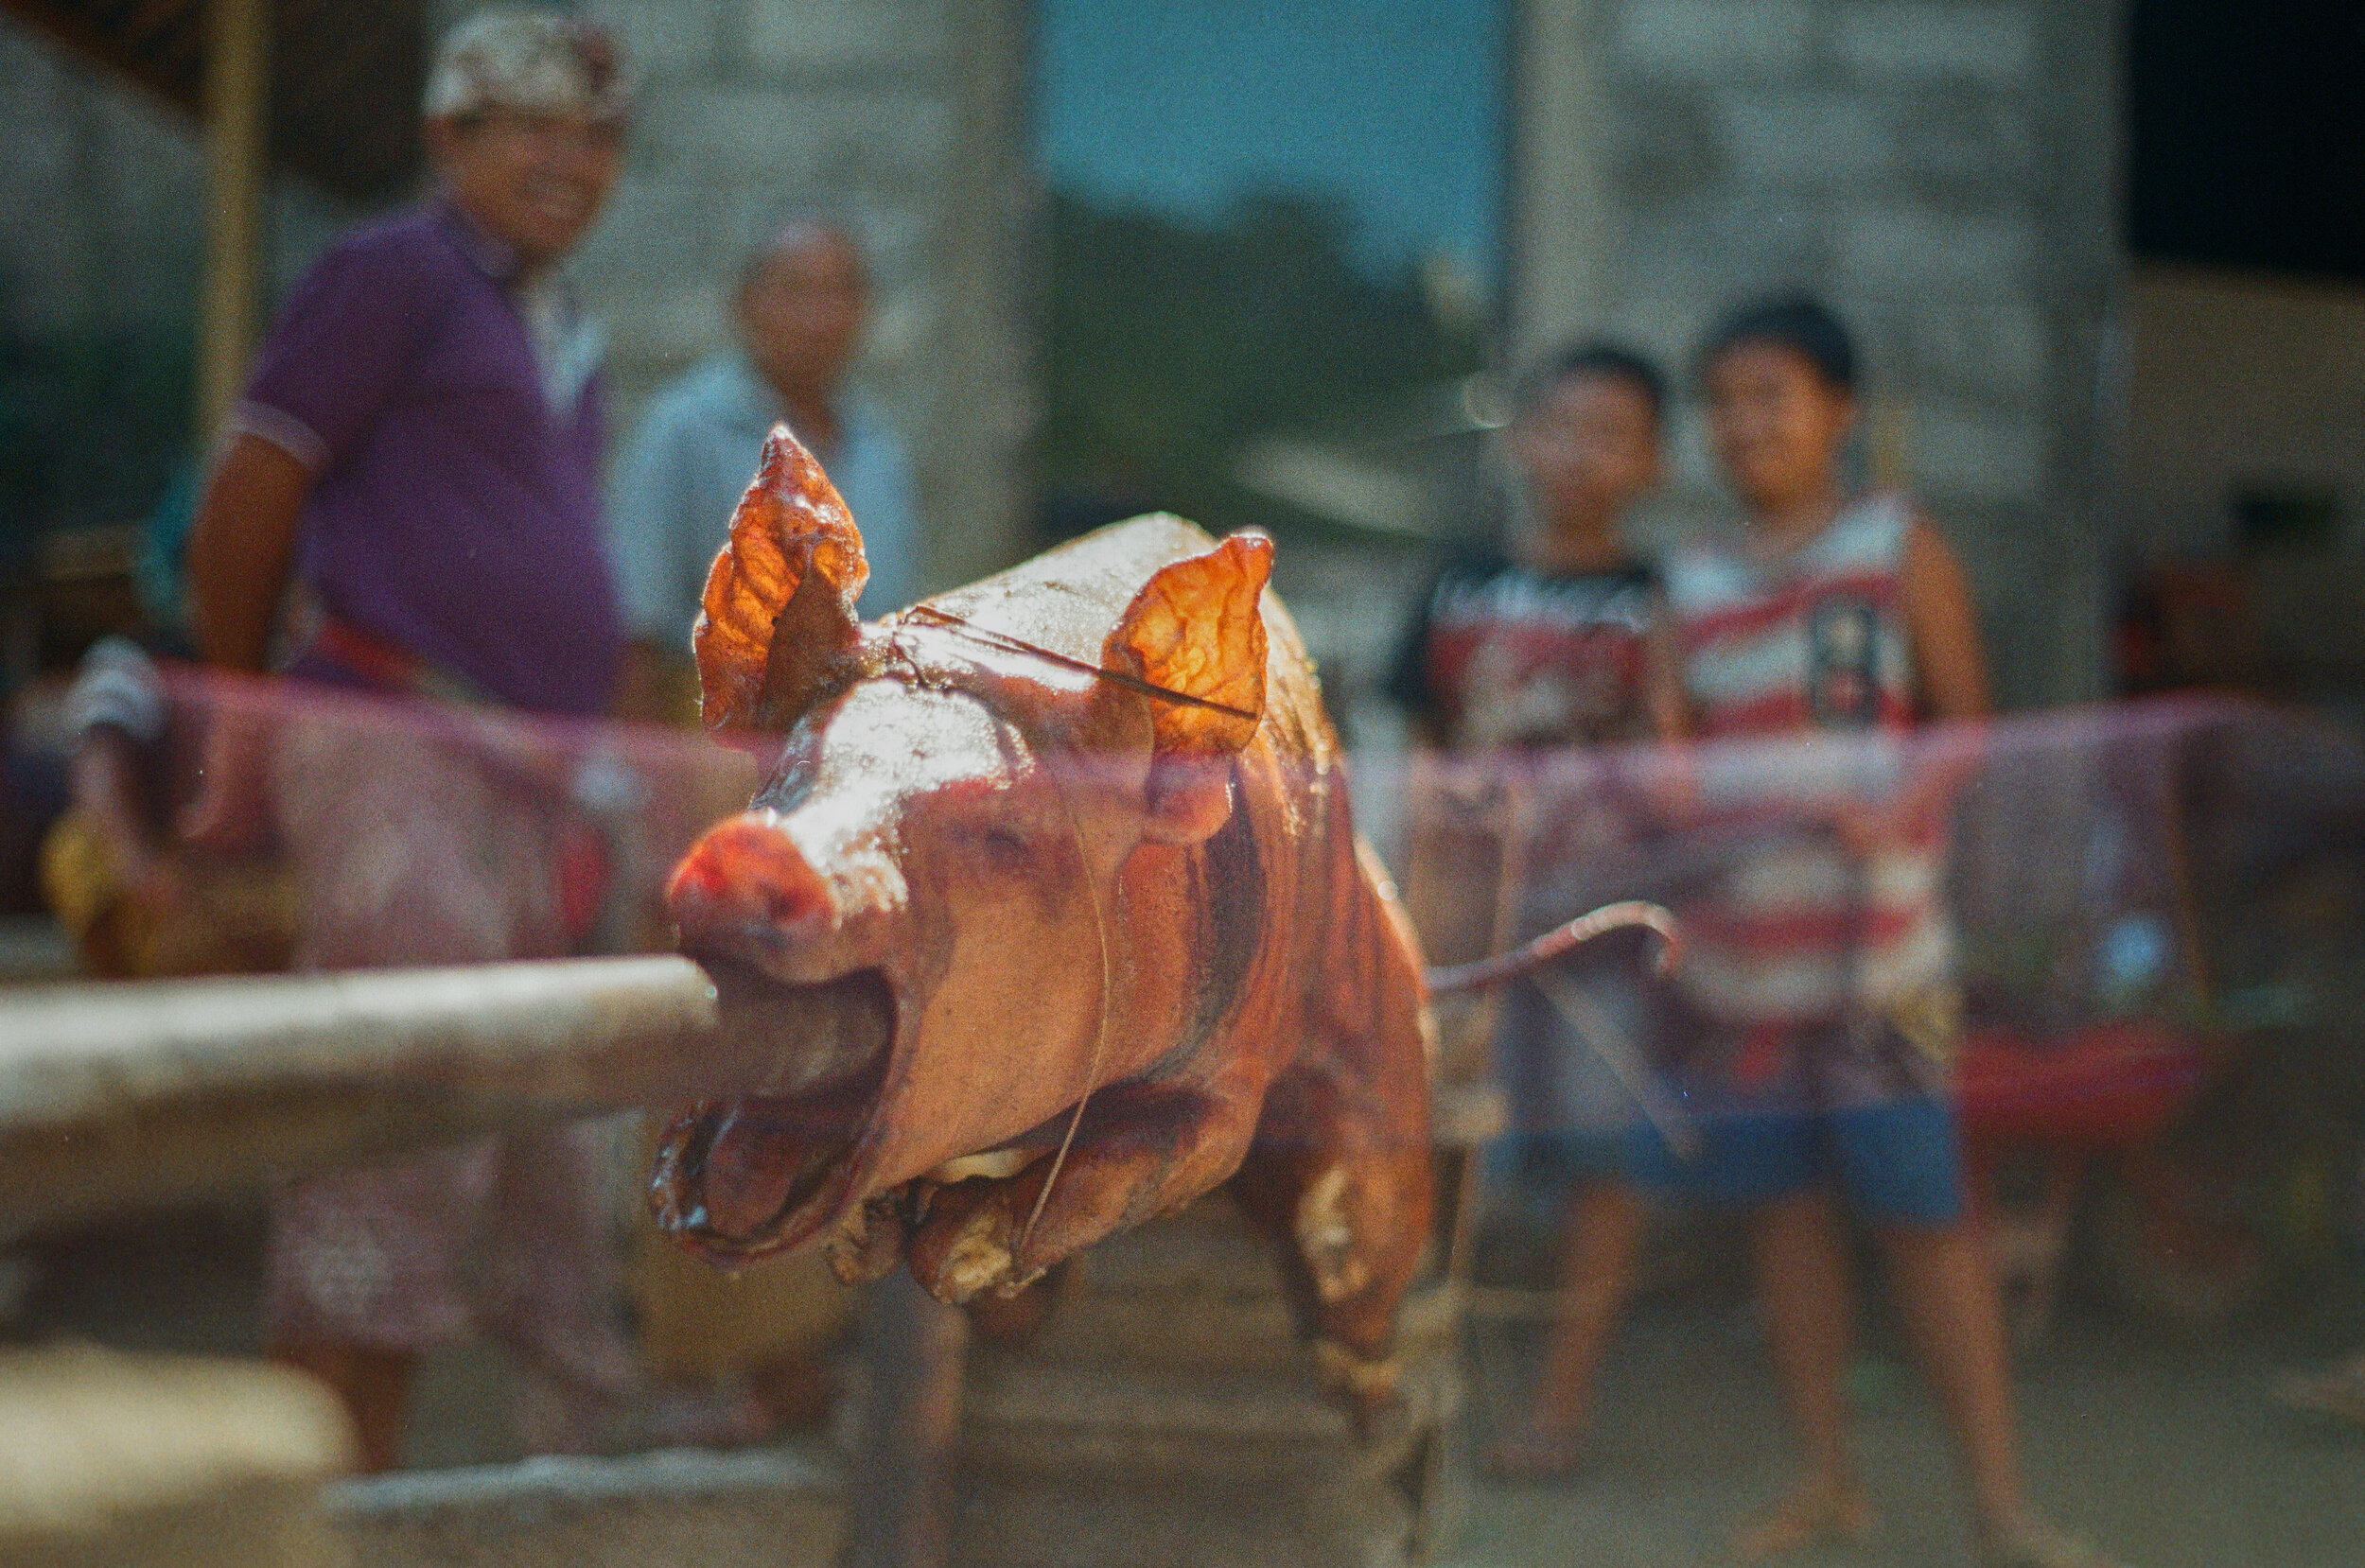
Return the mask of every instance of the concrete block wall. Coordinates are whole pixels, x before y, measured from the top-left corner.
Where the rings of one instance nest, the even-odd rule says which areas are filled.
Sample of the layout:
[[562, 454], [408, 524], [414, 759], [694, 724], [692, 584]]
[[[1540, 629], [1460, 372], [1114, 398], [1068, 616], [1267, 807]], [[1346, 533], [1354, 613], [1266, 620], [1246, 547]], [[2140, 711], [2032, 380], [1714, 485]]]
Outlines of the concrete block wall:
[[1018, 308], [1018, 265], [1028, 219], [1023, 138], [1023, 19], [1019, 0], [597, 0], [584, 9], [615, 26], [642, 74], [641, 109], [616, 200], [574, 269], [588, 301], [607, 324], [619, 439], [657, 387], [728, 340], [728, 301], [745, 247], [785, 210], [817, 210], [847, 220], [860, 235], [875, 272], [877, 315], [859, 377], [885, 404], [914, 450], [936, 583], [951, 583], [1001, 565], [1018, 549], [1024, 525], [1017, 467], [1031, 405]]
[[[185, 320], [193, 316], [203, 252], [204, 172], [196, 124], [137, 88], [99, 71], [12, 16], [0, 15], [0, 146], [8, 149], [0, 183], [0, 319], [18, 331], [44, 340], [89, 329]], [[275, 180], [272, 196], [270, 274], [274, 292], [286, 287], [354, 211], [300, 178]]]
[[[2000, 695], [2017, 705], [2079, 698], [2099, 689], [2104, 580], [2100, 505], [2110, 452], [2108, 347], [2121, 267], [2117, 242], [2118, 0], [1525, 0], [1515, 163], [1515, 339], [1523, 356], [1578, 331], [1614, 331], [1683, 369], [1698, 338], [1729, 304], [1777, 287], [1807, 286], [1827, 297], [1859, 332], [1869, 364], [1868, 466], [1883, 479], [1904, 481], [1946, 524], [1978, 581]], [[1691, 417], [1683, 421], [1681, 479], [1657, 527], [1671, 534], [1726, 512]]]

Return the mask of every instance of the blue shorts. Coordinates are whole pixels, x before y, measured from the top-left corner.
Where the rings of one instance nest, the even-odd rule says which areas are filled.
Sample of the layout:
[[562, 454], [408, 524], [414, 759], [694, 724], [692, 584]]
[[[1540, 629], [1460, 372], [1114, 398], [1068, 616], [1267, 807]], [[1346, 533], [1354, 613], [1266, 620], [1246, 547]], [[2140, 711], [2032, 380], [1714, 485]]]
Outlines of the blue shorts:
[[1489, 1150], [1488, 1176], [1497, 1182], [1512, 1180], [1553, 1188], [1594, 1179], [1624, 1177], [1632, 1161], [1631, 1147], [1635, 1135], [1628, 1124], [1582, 1131], [1513, 1133], [1497, 1141]]
[[1699, 1140], [1689, 1159], [1678, 1155], [1656, 1127], [1644, 1121], [1631, 1128], [1625, 1151], [1625, 1176], [1638, 1186], [1726, 1206], [1752, 1207], [1786, 1197], [1830, 1180], [1862, 1217], [1875, 1222], [1941, 1226], [1963, 1218], [1966, 1207], [1957, 1125], [1950, 1106], [1925, 1094], [1906, 1095], [1825, 1111], [1789, 1106], [1722, 1109], [1691, 1124]]

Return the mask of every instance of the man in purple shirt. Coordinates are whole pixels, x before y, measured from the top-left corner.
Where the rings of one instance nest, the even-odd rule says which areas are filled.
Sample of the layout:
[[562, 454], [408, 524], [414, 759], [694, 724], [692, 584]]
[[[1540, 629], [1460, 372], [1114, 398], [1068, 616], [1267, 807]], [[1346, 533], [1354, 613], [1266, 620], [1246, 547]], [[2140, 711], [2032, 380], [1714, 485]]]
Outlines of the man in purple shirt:
[[507, 706], [579, 714], [603, 714], [610, 701], [620, 644], [597, 500], [602, 424], [598, 334], [554, 275], [450, 194], [347, 235], [323, 257], [293, 294], [230, 422], [238, 443], [260, 442], [275, 461], [292, 457], [310, 480], [297, 531], [295, 571], [331, 636], [307, 657], [336, 656], [339, 642], [359, 636], [391, 646]]
[[484, 66], [445, 74], [471, 96], [430, 113], [427, 128], [442, 187], [423, 207], [358, 230], [332, 247], [292, 294], [229, 426], [229, 443], [202, 497], [188, 551], [195, 629], [208, 660], [238, 670], [263, 670], [278, 608], [292, 575], [307, 589], [330, 635], [304, 657], [337, 666], [360, 642], [366, 668], [342, 671], [381, 685], [384, 669], [431, 674], [506, 705], [583, 715], [606, 711], [622, 648], [600, 518], [600, 340], [553, 269], [591, 226], [616, 176], [626, 104], [612, 47], [584, 26], [549, 19], [549, 29], [599, 44], [578, 84]]
[[[291, 584], [303, 591], [289, 674], [407, 700], [294, 705], [266, 723], [225, 706], [214, 717], [206, 787], [185, 821], [191, 838], [225, 848], [269, 818], [294, 870], [303, 905], [295, 961], [307, 969], [558, 956], [583, 937], [568, 875], [584, 826], [550, 746], [508, 744], [515, 721], [452, 717], [451, 705], [597, 716], [608, 709], [622, 650], [600, 516], [600, 343], [554, 269], [594, 222], [617, 174], [629, 96], [616, 47], [603, 29], [551, 11], [481, 12], [447, 37], [429, 78], [424, 114], [439, 189], [421, 208], [358, 230], [331, 248], [294, 292], [268, 343], [201, 499], [187, 552], [193, 628], [208, 661], [237, 671], [263, 671]], [[500, 1339], [522, 1358], [532, 1449], [584, 1447], [631, 1368], [613, 1313], [614, 1257], [601, 1199], [601, 1138], [560, 1128], [307, 1179], [274, 1198], [264, 1301], [270, 1352], [328, 1382], [354, 1416], [367, 1469], [394, 1464], [410, 1379], [419, 1352], [479, 1333]]]

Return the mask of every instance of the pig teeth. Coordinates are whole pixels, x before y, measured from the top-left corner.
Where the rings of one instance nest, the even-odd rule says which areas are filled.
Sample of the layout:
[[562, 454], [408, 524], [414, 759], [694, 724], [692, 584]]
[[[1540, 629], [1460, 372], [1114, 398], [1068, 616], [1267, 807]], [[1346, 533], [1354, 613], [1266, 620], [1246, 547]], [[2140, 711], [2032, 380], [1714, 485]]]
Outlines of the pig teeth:
[[1357, 1252], [1354, 1227], [1346, 1205], [1353, 1176], [1344, 1164], [1330, 1166], [1309, 1185], [1299, 1201], [1293, 1226], [1301, 1255], [1314, 1282], [1319, 1299], [1333, 1304], [1359, 1293], [1369, 1284], [1369, 1269]]
[[928, 1179], [940, 1185], [949, 1186], [968, 1178], [1006, 1179], [1023, 1171], [1037, 1156], [1032, 1152], [1017, 1149], [1000, 1149], [958, 1157], [945, 1162], [926, 1174]]
[[963, 1304], [986, 1289], [1009, 1277], [1014, 1269], [1014, 1257], [1000, 1238], [1006, 1220], [995, 1205], [988, 1204], [961, 1227], [947, 1247], [931, 1292], [952, 1305]]
[[872, 1196], [846, 1217], [825, 1245], [825, 1256], [833, 1274], [845, 1285], [871, 1283], [891, 1272], [901, 1259], [906, 1237], [898, 1194], [891, 1193]]

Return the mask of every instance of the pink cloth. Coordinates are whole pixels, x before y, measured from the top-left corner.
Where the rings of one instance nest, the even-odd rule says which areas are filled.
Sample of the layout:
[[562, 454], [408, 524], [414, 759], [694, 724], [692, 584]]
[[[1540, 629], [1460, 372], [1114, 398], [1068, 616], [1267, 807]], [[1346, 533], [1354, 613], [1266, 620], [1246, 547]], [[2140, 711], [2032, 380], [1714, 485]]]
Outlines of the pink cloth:
[[[265, 1302], [266, 1333], [274, 1343], [332, 1342], [415, 1351], [482, 1333], [509, 1344], [561, 1385], [588, 1389], [622, 1388], [631, 1365], [617, 1315], [617, 1254], [604, 1191], [614, 1135], [596, 1124], [490, 1139], [397, 1162], [332, 1173], [290, 1185], [273, 1203]], [[566, 811], [554, 786], [450, 733], [413, 733], [385, 721], [400, 708], [374, 703], [294, 716], [281, 727], [272, 768], [277, 818], [304, 896], [297, 967], [310, 970], [560, 956], [566, 950], [555, 885], [556, 845]]]

